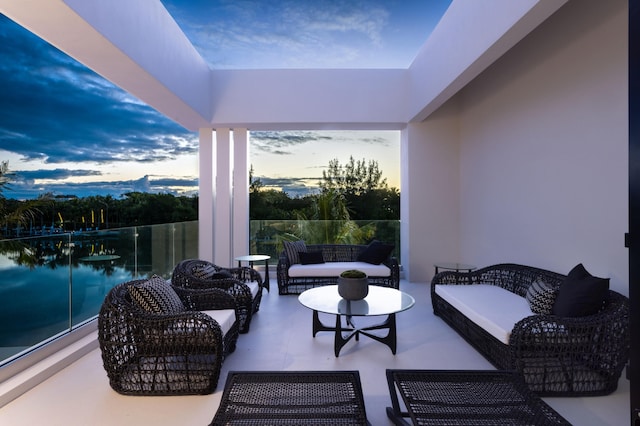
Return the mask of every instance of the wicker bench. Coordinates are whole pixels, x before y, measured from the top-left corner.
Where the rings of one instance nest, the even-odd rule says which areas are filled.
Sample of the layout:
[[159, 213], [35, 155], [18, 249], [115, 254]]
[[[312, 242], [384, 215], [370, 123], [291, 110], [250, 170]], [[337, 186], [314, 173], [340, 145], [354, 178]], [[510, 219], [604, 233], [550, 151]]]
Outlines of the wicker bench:
[[[352, 269], [360, 256], [367, 247], [366, 245], [335, 244], [319, 244], [315, 245], [306, 245], [306, 252], [311, 253], [321, 253], [324, 265], [302, 265], [316, 268], [326, 266], [327, 274], [293, 276], [289, 273], [291, 266], [301, 267], [289, 258], [285, 251], [280, 254], [277, 266], [277, 277], [279, 294], [299, 294], [308, 289], [325, 285], [336, 285], [338, 276], [341, 271], [337, 271], [330, 264], [339, 262], [353, 264], [342, 269]], [[372, 266], [381, 266], [388, 274], [384, 276], [377, 276], [369, 273], [369, 283], [398, 289], [400, 280], [398, 260], [394, 257], [388, 257], [379, 265], [368, 265]]]
[[234, 424], [269, 425], [299, 425], [303, 424], [326, 425], [368, 425], [359, 373], [355, 371], [232, 371], [228, 374], [220, 405], [210, 426]]
[[[462, 336], [498, 369], [519, 371], [532, 391], [544, 396], [590, 396], [610, 394], [617, 389], [619, 379], [629, 356], [630, 339], [628, 298], [612, 290], [607, 290], [599, 311], [592, 315], [565, 317], [549, 314], [531, 314], [515, 323], [508, 336], [508, 345], [500, 340], [445, 299], [442, 286], [449, 289], [464, 291], [462, 286], [470, 287], [483, 285], [491, 290], [495, 285], [524, 299], [533, 282], [543, 282], [559, 288], [567, 276], [558, 273], [529, 266], [513, 264], [500, 264], [482, 268], [472, 272], [442, 272], [433, 277], [431, 284], [431, 295], [434, 314], [439, 316]], [[497, 302], [493, 301], [487, 309], [495, 311]]]
[[[483, 425], [496, 424], [545, 426], [570, 425], [564, 418], [528, 389], [521, 376], [515, 372], [501, 371], [408, 370], [398, 370], [388, 369], [386, 373], [392, 404], [387, 410], [388, 417], [398, 426], [409, 425], [405, 418], [410, 418], [414, 425], [438, 424], [473, 425]], [[400, 401], [405, 405], [407, 411], [402, 411]]]

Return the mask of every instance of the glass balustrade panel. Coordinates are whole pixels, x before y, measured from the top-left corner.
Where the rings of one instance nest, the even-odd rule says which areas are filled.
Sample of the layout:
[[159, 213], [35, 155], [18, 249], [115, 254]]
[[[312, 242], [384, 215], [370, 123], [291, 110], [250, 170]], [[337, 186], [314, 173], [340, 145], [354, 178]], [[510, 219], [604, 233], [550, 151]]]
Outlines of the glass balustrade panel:
[[[183, 259], [198, 257], [198, 221], [179, 223], [67, 233], [50, 230], [49, 234], [0, 240], [0, 366], [30, 350], [95, 318], [108, 291], [118, 283], [148, 277], [155, 273], [169, 279], [175, 265]], [[400, 258], [400, 221], [348, 221], [250, 220], [250, 254], [268, 254], [275, 260], [282, 249], [282, 241], [302, 239], [309, 244], [335, 243], [340, 244], [364, 244], [374, 239], [395, 244], [394, 256]]]
[[282, 240], [304, 240], [306, 244], [365, 244], [375, 239], [396, 245], [392, 255], [400, 260], [400, 220], [374, 220], [370, 221], [364, 220], [343, 221], [333, 220], [250, 220], [250, 254], [265, 254], [277, 260], [282, 249]]
[[95, 318], [108, 291], [118, 283], [148, 277], [155, 273], [168, 279], [176, 263], [183, 259], [197, 257], [198, 239], [198, 221], [179, 223], [67, 233], [51, 231], [44, 235], [17, 238], [0, 241], [0, 365], [62, 334], [67, 333], [85, 322]]

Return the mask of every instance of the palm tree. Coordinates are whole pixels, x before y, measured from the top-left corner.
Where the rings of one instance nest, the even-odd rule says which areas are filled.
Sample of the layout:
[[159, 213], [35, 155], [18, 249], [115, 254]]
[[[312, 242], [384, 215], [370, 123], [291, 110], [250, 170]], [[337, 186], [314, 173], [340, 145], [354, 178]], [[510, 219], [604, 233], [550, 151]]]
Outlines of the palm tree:
[[306, 217], [300, 213], [298, 217], [298, 229], [296, 237], [303, 240], [309, 244], [359, 244], [372, 238], [376, 229], [372, 226], [359, 227], [351, 218], [344, 196], [335, 190], [330, 189], [314, 196], [311, 217]]
[[15, 224], [20, 227], [26, 227], [35, 219], [37, 215], [41, 214], [41, 208], [52, 205], [53, 201], [51, 194], [45, 194], [40, 196], [34, 200], [26, 200], [18, 203], [14, 209], [10, 210], [7, 205], [7, 200], [3, 192], [10, 187], [10, 181], [13, 174], [9, 170], [9, 166], [8, 161], [0, 161], [0, 217], [4, 226], [5, 234], [10, 224]]

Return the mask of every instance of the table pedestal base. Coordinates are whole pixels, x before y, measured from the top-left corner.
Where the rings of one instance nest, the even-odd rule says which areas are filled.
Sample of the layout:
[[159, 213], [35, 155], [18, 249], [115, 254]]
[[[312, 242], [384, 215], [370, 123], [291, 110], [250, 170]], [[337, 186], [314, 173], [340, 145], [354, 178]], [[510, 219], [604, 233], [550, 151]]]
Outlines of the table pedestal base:
[[[358, 341], [361, 334], [384, 344], [389, 347], [394, 355], [396, 354], [397, 343], [396, 324], [395, 314], [389, 314], [384, 322], [375, 325], [359, 328], [356, 327], [353, 320], [353, 316], [345, 315], [346, 327], [342, 327], [341, 315], [336, 315], [336, 323], [335, 327], [331, 327], [327, 326], [320, 321], [318, 311], [313, 310], [313, 338], [320, 331], [335, 331], [334, 346], [334, 352], [336, 357], [338, 357], [341, 349], [353, 338]], [[388, 330], [387, 335], [382, 337], [368, 332], [373, 330]]]

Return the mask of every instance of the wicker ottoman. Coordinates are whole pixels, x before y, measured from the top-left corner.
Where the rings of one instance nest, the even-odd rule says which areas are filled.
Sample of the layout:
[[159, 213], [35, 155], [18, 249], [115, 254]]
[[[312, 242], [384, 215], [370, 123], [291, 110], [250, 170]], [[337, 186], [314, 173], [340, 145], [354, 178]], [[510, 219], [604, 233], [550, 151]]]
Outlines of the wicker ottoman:
[[[410, 425], [403, 419], [408, 416], [415, 425], [537, 425], [571, 425], [564, 418], [528, 389], [521, 376], [511, 371], [395, 370], [388, 369], [386, 373], [393, 407], [387, 407], [387, 416], [397, 425]], [[407, 412], [401, 411], [398, 392]]]
[[358, 371], [232, 371], [228, 374], [220, 405], [210, 426], [241, 424], [246, 425], [368, 425], [360, 380]]

